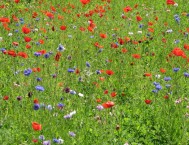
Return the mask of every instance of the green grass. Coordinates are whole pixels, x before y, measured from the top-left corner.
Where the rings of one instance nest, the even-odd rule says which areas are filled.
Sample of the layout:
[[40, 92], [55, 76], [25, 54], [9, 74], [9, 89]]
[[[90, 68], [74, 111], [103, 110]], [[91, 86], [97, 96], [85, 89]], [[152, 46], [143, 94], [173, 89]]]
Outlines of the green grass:
[[[51, 2], [45, 1], [39, 5], [37, 1], [32, 1], [28, 2], [22, 1], [17, 4], [13, 2], [2, 2], [7, 8], [0, 8], [0, 18], [5, 17], [10, 19], [8, 25], [10, 31], [5, 30], [1, 22], [0, 37], [4, 38], [0, 43], [0, 48], [5, 48], [7, 53], [12, 49], [17, 54], [24, 51], [29, 57], [25, 59], [19, 56], [14, 57], [6, 54], [0, 53], [0, 145], [22, 145], [43, 144], [43, 140], [39, 139], [40, 134], [45, 136], [44, 141], [50, 140], [52, 144], [57, 144], [52, 141], [59, 138], [64, 139], [64, 144], [69, 145], [122, 145], [127, 142], [130, 145], [189, 145], [189, 129], [188, 110], [189, 102], [188, 97], [189, 91], [188, 87], [189, 79], [183, 75], [188, 72], [188, 58], [189, 54], [188, 50], [184, 48], [184, 43], [189, 45], [188, 38], [188, 23], [189, 17], [184, 15], [189, 13], [188, 9], [189, 3], [184, 0], [177, 0], [178, 7], [171, 5], [167, 5], [165, 0], [157, 1], [144, 0], [142, 1], [133, 1], [125, 0], [120, 2], [113, 0], [109, 3], [99, 0], [91, 0], [91, 2], [84, 6], [78, 1], [55, 1]], [[186, 58], [179, 56], [167, 57], [175, 47], [182, 49], [186, 56]], [[99, 13], [95, 13], [91, 16], [87, 17], [83, 15], [100, 6], [105, 10], [102, 17], [99, 17]], [[99, 111], [96, 107], [108, 101], [112, 101], [116, 104], [111, 108], [105, 108]], [[118, 48], [111, 48], [111, 43], [119, 43], [118, 38], [125, 40], [126, 37], [130, 37], [131, 41], [118, 46]], [[53, 19], [49, 19], [42, 11], [51, 11], [50, 6], [57, 8]], [[56, 62], [55, 57], [58, 51], [57, 48], [60, 43], [65, 47], [65, 51], [61, 52], [60, 60]], [[46, 50], [46, 53], [52, 52], [49, 58], [44, 58], [44, 55], [37, 57], [33, 54], [41, 50]], [[28, 76], [24, 76], [24, 71], [29, 68], [40, 68], [41, 72], [33, 72]], [[42, 125], [42, 131], [35, 131], [32, 127], [32, 122], [37, 122]], [[93, 32], [88, 31], [89, 20], [93, 20], [96, 27]], [[26, 49], [25, 36], [31, 37], [31, 49]], [[151, 91], [155, 89], [154, 82], [160, 83], [162, 89], [155, 93]], [[34, 110], [34, 98], [39, 100], [40, 110]], [[24, 34], [21, 29], [25, 25], [32, 31], [28, 34]], [[76, 68], [80, 70], [79, 74], [67, 72], [69, 68]], [[63, 117], [73, 111], [77, 111], [69, 120]], [[38, 85], [43, 86], [45, 90], [41, 92], [34, 89]], [[11, 18], [14, 14], [18, 19], [23, 18], [24, 22], [20, 21], [16, 22]], [[75, 91], [75, 95], [65, 92], [65, 87]], [[127, 13], [122, 10], [129, 5], [133, 10]], [[100, 48], [94, 47], [96, 42], [103, 46], [102, 52], [99, 52]], [[177, 23], [173, 17], [177, 14], [180, 18], [180, 24]], [[110, 76], [106, 74], [106, 70], [111, 70], [115, 73]], [[142, 16], [142, 21], [136, 22], [136, 15]], [[99, 35], [102, 33], [106, 34], [108, 38], [102, 39]], [[140, 54], [140, 59], [133, 58], [132, 54]], [[58, 103], [64, 104], [63, 110], [57, 107]], [[32, 19], [32, 12], [37, 12], [38, 16]], [[69, 131], [75, 132], [76, 136], [71, 138]], [[63, 24], [67, 27], [65, 31], [59, 29]], [[44, 44], [36, 45], [40, 39], [44, 40]], [[103, 70], [105, 72], [97, 75], [96, 70]], [[180, 68], [179, 72], [174, 72], [172, 68]], [[164, 77], [171, 77], [171, 81], [165, 81]], [[154, 32], [147, 32], [149, 27], [154, 29]], [[111, 92], [116, 92], [116, 97], [111, 97]], [[151, 100], [150, 104], [144, 103], [147, 99]], [[165, 74], [160, 71], [161, 67], [165, 69]], [[144, 76], [145, 73], [151, 73], [150, 77]], [[58, 15], [64, 16], [62, 20], [58, 19]], [[86, 31], [80, 31], [80, 27], [86, 28]], [[134, 41], [138, 42], [142, 39], [142, 43], [133, 44]], [[14, 42], [20, 43], [15, 47], [12, 43]], [[127, 49], [126, 53], [121, 52], [123, 48]], [[165, 38], [167, 42], [163, 43], [161, 38]], [[91, 66], [87, 67], [85, 62], [89, 62]], [[148, 26], [148, 22], [152, 22], [153, 26]], [[4, 100], [4, 96], [8, 96], [9, 100]], [[48, 105], [52, 105], [52, 110], [48, 109]], [[123, 13], [127, 18], [123, 20], [122, 15]], [[172, 29], [172, 34], [165, 31]], [[37, 144], [31, 140], [38, 139]], [[108, 90], [108, 94], [104, 94], [104, 90]], [[32, 92], [32, 96], [28, 96], [28, 92]], [[46, 34], [40, 29], [46, 29]], [[19, 96], [22, 98], [20, 101], [16, 98]], [[135, 4], [138, 4], [138, 8], [134, 8]], [[66, 8], [66, 12], [63, 12], [62, 8]], [[140, 23], [145, 26], [139, 28]], [[173, 43], [178, 39], [180, 43]], [[85, 95], [80, 98], [79, 93]], [[171, 87], [165, 88], [168, 83]], [[105, 81], [99, 80], [101, 76]], [[32, 32], [35, 28], [39, 31]], [[42, 81], [37, 81], [38, 76]], [[128, 35], [131, 31], [134, 35]], [[75, 6], [74, 10], [70, 4]], [[77, 14], [82, 14], [78, 18]], [[41, 19], [36, 22], [36, 18]], [[137, 33], [142, 30], [142, 34]], [[9, 37], [9, 33], [14, 34]], [[96, 101], [101, 98], [101, 102]], [[163, 98], [167, 95], [168, 99]], [[176, 103], [179, 98], [181, 101]], [[28, 11], [24, 10], [28, 7]], [[167, 27], [164, 23], [168, 23]], [[160, 78], [155, 76], [160, 75]], [[158, 17], [157, 21], [154, 19]]]

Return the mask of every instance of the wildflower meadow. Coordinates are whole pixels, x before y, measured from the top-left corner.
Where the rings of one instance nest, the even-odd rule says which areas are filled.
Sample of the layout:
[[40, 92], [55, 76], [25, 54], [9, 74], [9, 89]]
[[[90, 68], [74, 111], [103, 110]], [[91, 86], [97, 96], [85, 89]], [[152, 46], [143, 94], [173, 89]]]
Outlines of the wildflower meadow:
[[0, 145], [54, 145], [58, 144], [73, 145], [189, 145], [189, 25], [189, 0], [58, 0], [0, 0]]

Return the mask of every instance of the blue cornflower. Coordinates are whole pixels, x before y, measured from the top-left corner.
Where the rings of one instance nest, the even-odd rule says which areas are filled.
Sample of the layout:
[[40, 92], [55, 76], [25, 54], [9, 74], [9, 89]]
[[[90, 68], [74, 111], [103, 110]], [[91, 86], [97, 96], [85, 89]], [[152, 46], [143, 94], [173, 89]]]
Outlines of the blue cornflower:
[[179, 15], [175, 14], [177, 15], [174, 15], [174, 17], [175, 21], [179, 23], [180, 22], [180, 18]]
[[16, 22], [16, 26], [19, 26], [21, 24], [17, 23]]
[[17, 33], [20, 31], [18, 30], [13, 31], [16, 33]]
[[54, 143], [59, 143], [59, 140], [55, 138], [53, 140]]
[[39, 18], [34, 19], [37, 21], [38, 21], [41, 19]]
[[36, 90], [40, 91], [44, 91], [44, 88], [43, 87], [38, 85], [38, 86], [35, 87]]
[[155, 82], [153, 83], [155, 86], [160, 85], [160, 83]]
[[89, 67], [91, 66], [89, 62], [86, 62], [86, 66]]
[[30, 69], [26, 69], [25, 71], [24, 69], [24, 74], [25, 76], [29, 76], [32, 72], [32, 70]]
[[75, 137], [77, 135], [73, 132], [69, 132], [69, 134], [71, 137]]
[[189, 77], [189, 73], [185, 72], [184, 75], [185, 77]]
[[65, 47], [61, 44], [60, 43], [57, 49], [59, 51], [64, 51], [65, 49]]
[[162, 86], [158, 84], [158, 85], [155, 86], [157, 90], [161, 90], [162, 88]]
[[48, 53], [44, 54], [45, 59], [46, 58], [49, 58], [50, 54]]
[[70, 68], [69, 67], [68, 72], [72, 73], [76, 70]]
[[59, 104], [57, 105], [59, 109], [62, 109], [65, 105], [61, 103], [57, 103]]
[[33, 109], [35, 110], [39, 110], [40, 106], [39, 104], [34, 104]]
[[70, 92], [69, 93], [73, 95], [77, 94], [76, 93], [74, 90], [70, 90]]
[[140, 23], [139, 28], [141, 28], [145, 25], [141, 24]]
[[158, 90], [154, 89], [156, 90], [152, 90], [153, 93], [158, 93]]
[[174, 43], [177, 44], [181, 41], [179, 40], [175, 40]]
[[42, 54], [38, 52], [35, 52], [34, 55], [38, 57], [39, 56]]
[[177, 72], [181, 69], [179, 68], [173, 68], [174, 73], [175, 72]]
[[36, 80], [38, 81], [42, 81], [42, 78], [37, 77]]
[[185, 16], [189, 17], [189, 13]]
[[21, 21], [24, 21], [24, 19], [22, 18], [18, 19]]
[[171, 77], [164, 77], [165, 82], [166, 81], [170, 81], [171, 79]]
[[3, 54], [4, 50], [5, 51], [7, 50], [4, 48], [0, 48], [0, 52], [1, 50]]
[[45, 139], [44, 135], [40, 135], [39, 138], [40, 140], [44, 140]]
[[51, 141], [47, 140], [49, 141], [43, 141], [43, 145], [51, 145]]
[[96, 70], [97, 75], [98, 74], [101, 74], [100, 70]]

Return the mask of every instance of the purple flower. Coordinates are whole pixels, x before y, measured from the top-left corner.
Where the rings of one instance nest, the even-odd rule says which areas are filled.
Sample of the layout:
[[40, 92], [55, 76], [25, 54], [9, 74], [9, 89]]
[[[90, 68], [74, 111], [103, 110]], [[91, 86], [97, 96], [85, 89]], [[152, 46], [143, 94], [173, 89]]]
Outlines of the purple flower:
[[65, 47], [61, 44], [60, 43], [57, 49], [59, 51], [64, 51], [65, 49]]
[[44, 135], [40, 135], [39, 138], [40, 140], [44, 140], [45, 139]]
[[54, 143], [59, 143], [59, 140], [55, 138], [53, 140]]
[[33, 109], [35, 110], [39, 110], [40, 106], [39, 104], [34, 104]]
[[89, 67], [91, 66], [88, 61], [87, 63], [86, 61], [86, 66]]
[[173, 68], [174, 73], [175, 72], [177, 72], [181, 69], [179, 68]]
[[76, 70], [70, 68], [69, 67], [68, 72], [72, 73]]
[[35, 52], [34, 55], [38, 57], [39, 56], [42, 54], [38, 52]]
[[95, 107], [99, 110], [103, 110], [105, 108], [101, 105], [97, 105], [99, 106]]
[[43, 145], [51, 145], [51, 142], [49, 141], [43, 141]]
[[69, 134], [71, 137], [75, 137], [77, 135], [73, 132], [69, 132]]
[[25, 71], [24, 69], [24, 74], [25, 76], [29, 76], [32, 72], [32, 70], [30, 69], [26, 69]]
[[189, 73], [185, 72], [184, 75], [185, 77], [189, 77]]
[[68, 114], [64, 116], [64, 119], [70, 119], [72, 116], [69, 114]]
[[19, 95], [17, 98], [18, 101], [21, 101], [22, 99], [21, 95], [20, 97]]
[[38, 77], [38, 78], [35, 79], [39, 82], [40, 81], [42, 81], [42, 79]]
[[171, 79], [171, 77], [165, 77], [164, 80], [166, 81], [170, 81]]
[[160, 83], [155, 82], [153, 83], [155, 86], [160, 85]]
[[77, 94], [76, 93], [74, 90], [70, 90], [70, 92], [69, 93], [73, 95]]
[[48, 53], [44, 54], [45, 59], [46, 58], [49, 58], [50, 54]]
[[158, 84], [158, 85], [155, 86], [157, 90], [161, 90], [162, 88], [162, 86]]
[[61, 103], [57, 103], [59, 104], [57, 105], [59, 109], [62, 109], [65, 105]]
[[35, 87], [36, 90], [40, 91], [44, 91], [44, 88], [43, 87], [38, 85], [38, 86]]

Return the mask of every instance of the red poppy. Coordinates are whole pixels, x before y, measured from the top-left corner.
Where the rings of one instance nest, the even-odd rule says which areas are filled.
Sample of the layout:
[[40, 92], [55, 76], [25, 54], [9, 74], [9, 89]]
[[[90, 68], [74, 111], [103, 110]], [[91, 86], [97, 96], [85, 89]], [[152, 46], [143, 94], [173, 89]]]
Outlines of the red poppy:
[[32, 101], [36, 104], [39, 104], [39, 100], [38, 99], [34, 99], [34, 101]]
[[168, 99], [169, 97], [170, 96], [166, 95], [165, 94], [164, 99]]
[[152, 101], [148, 99], [146, 99], [145, 102], [147, 104], [151, 104]]
[[42, 55], [46, 54], [46, 50], [39, 50], [38, 53], [40, 53]]
[[179, 48], [174, 48], [172, 51], [172, 53], [176, 56], [185, 56], [185, 55], [184, 51]]
[[31, 45], [30, 44], [26, 44], [26, 48], [29, 49], [31, 48]]
[[152, 28], [148, 28], [148, 31], [153, 33], [154, 31], [154, 29]]
[[32, 39], [29, 37], [25, 36], [24, 38], [25, 42], [30, 42]]
[[117, 93], [116, 92], [112, 92], [111, 95], [111, 97], [116, 97]]
[[127, 6], [122, 10], [127, 13], [127, 12], [132, 11], [132, 8], [129, 6]]
[[35, 72], [40, 72], [42, 70], [39, 68], [32, 68], [32, 71]]
[[61, 26], [60, 27], [61, 30], [66, 30], [67, 27], [63, 25]]
[[8, 100], [10, 98], [8, 96], [4, 96], [3, 99], [4, 100]]
[[122, 45], [126, 42], [121, 38], [118, 38], [118, 41], [120, 45]]
[[88, 4], [90, 1], [91, 0], [80, 0], [80, 2], [84, 5]]
[[115, 73], [111, 70], [106, 70], [106, 74], [110, 76], [114, 74]]
[[108, 90], [106, 90], [105, 89], [104, 94], [108, 94]]
[[13, 50], [9, 50], [8, 53], [8, 55], [10, 55], [14, 57], [16, 57], [16, 52]]
[[167, 5], [174, 5], [175, 4], [174, 0], [168, 0], [166, 1]]
[[153, 76], [152, 75], [151, 73], [144, 73], [144, 76], [149, 77]]
[[46, 12], [45, 15], [52, 19], [54, 18], [54, 15], [52, 13], [48, 12]]
[[56, 8], [54, 6], [50, 6], [51, 10], [54, 12], [56, 12]]
[[38, 141], [38, 139], [32, 139], [32, 142], [37, 143]]
[[[40, 44], [44, 44], [44, 40], [40, 39], [39, 42]], [[45, 51], [45, 53], [46, 53], [46, 52]]]
[[105, 38], [107, 38], [107, 35], [102, 33], [100, 33], [100, 37], [104, 39]]
[[15, 46], [18, 46], [20, 44], [17, 42], [13, 42], [14, 47]]
[[14, 0], [15, 3], [19, 3], [20, 0]]
[[13, 20], [17, 22], [18, 21], [20, 20], [14, 15], [12, 15]]
[[36, 122], [32, 122], [32, 127], [35, 131], [39, 131], [42, 130], [42, 125]]
[[141, 21], [142, 19], [142, 17], [140, 16], [136, 16], [136, 20], [138, 21]]
[[129, 51], [125, 48], [122, 48], [121, 52], [122, 50], [122, 53], [127, 53]]
[[114, 102], [110, 101], [108, 101], [106, 102], [101, 105], [105, 108], [110, 108], [114, 106], [115, 105]]
[[38, 16], [37, 12], [33, 12], [32, 17], [32, 18], [36, 18]]
[[82, 31], [85, 31], [85, 28], [84, 27], [80, 27], [81, 32]]
[[97, 100], [96, 98], [96, 102], [99, 103], [102, 101], [99, 97]]
[[133, 54], [132, 57], [138, 59], [142, 58], [141, 57], [140, 54]]
[[77, 69], [75, 69], [75, 73], [78, 74], [80, 73], [80, 71], [77, 67]]
[[18, 54], [16, 55], [23, 57], [24, 58], [28, 58], [28, 57], [27, 53], [23, 52], [18, 52]]
[[60, 57], [61, 57], [61, 53], [59, 52], [58, 51], [55, 57], [55, 60], [58, 61], [59, 61]]
[[189, 50], [189, 44], [184, 44], [184, 48], [187, 50]]
[[0, 22], [4, 22], [9, 23], [10, 21], [10, 19], [8, 18], [2, 17], [1, 19], [0, 17]]
[[30, 29], [25, 26], [23, 28], [22, 26], [22, 31], [25, 35], [26, 34], [30, 33]]
[[164, 68], [160, 68], [160, 72], [162, 73], [166, 73], [166, 70]]

